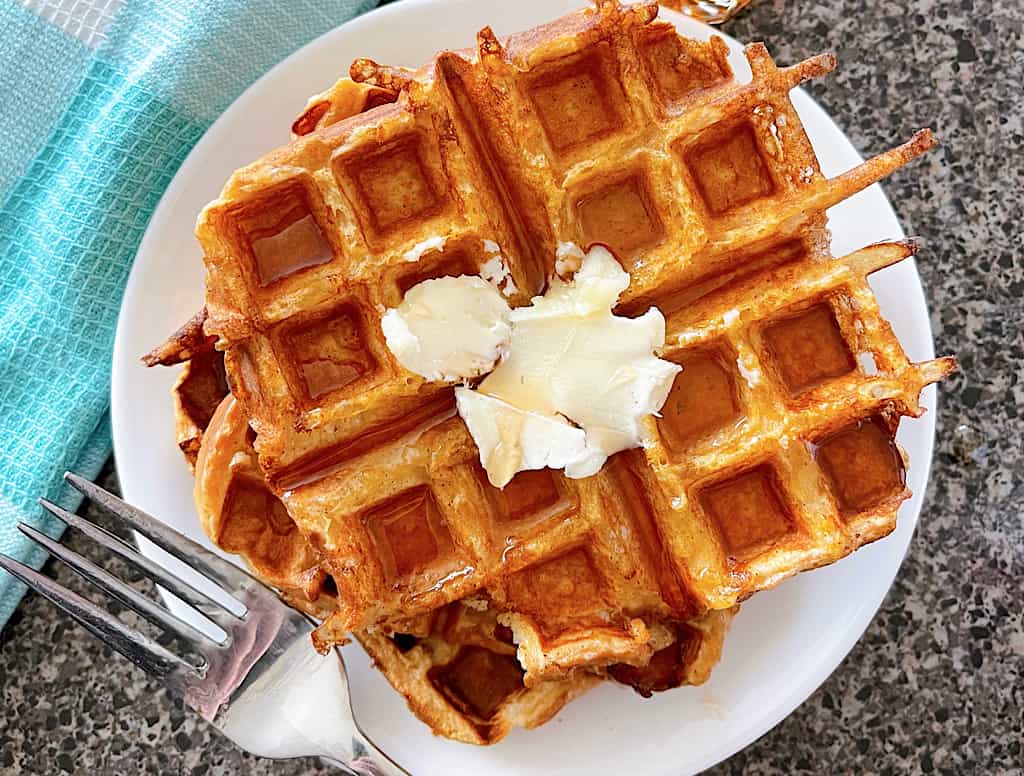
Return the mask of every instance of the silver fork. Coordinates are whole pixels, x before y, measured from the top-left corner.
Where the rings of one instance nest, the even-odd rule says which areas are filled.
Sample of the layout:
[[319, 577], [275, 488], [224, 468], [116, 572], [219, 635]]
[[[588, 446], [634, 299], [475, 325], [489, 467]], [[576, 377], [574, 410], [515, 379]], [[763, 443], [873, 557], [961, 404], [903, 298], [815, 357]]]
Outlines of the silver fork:
[[314, 622], [281, 601], [275, 593], [252, 576], [140, 510], [75, 474], [65, 473], [66, 482], [132, 528], [218, 586], [239, 604], [236, 613], [171, 573], [127, 543], [85, 519], [41, 498], [40, 504], [53, 515], [134, 566], [221, 629], [225, 636], [219, 641], [193, 627], [98, 566], [25, 523], [18, 529], [91, 583], [159, 627], [184, 639], [201, 658], [195, 661], [184, 658], [128, 626], [107, 611], [21, 563], [0, 554], [0, 566], [73, 617], [89, 631], [157, 679], [234, 743], [255, 755], [275, 759], [309, 756], [325, 758], [351, 773], [373, 776], [393, 776], [406, 773], [364, 735], [352, 714], [347, 674], [340, 652], [321, 658], [309, 642]]

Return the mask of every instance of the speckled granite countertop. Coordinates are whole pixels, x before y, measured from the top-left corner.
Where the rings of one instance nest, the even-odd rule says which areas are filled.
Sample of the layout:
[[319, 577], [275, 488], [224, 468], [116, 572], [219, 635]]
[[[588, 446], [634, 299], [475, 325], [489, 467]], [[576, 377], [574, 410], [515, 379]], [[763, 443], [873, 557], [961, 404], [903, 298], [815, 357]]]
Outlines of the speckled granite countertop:
[[[839, 72], [809, 87], [863, 152], [878, 152], [924, 125], [937, 129], [943, 147], [885, 184], [907, 231], [924, 239], [920, 269], [932, 313], [938, 352], [958, 355], [963, 371], [941, 387], [937, 452], [921, 523], [900, 576], [867, 634], [831, 678], [794, 714], [752, 746], [715, 769], [713, 773], [1021, 773], [1024, 769], [1024, 624], [1024, 526], [1019, 505], [1024, 497], [1024, 424], [1019, 416], [1024, 391], [1017, 378], [1024, 365], [1024, 128], [1024, 9], [1019, 0], [760, 0], [727, 29], [743, 41], [763, 39], [783, 64], [826, 49], [839, 55]], [[52, 774], [60, 771], [109, 774], [309, 774], [322, 772], [313, 762], [269, 763], [242, 755], [148, 681], [34, 596], [28, 596], [0, 638], [0, 773]], [[68, 582], [69, 571], [51, 567], [58, 579]], [[108, 467], [104, 482], [116, 485], [116, 474]]]

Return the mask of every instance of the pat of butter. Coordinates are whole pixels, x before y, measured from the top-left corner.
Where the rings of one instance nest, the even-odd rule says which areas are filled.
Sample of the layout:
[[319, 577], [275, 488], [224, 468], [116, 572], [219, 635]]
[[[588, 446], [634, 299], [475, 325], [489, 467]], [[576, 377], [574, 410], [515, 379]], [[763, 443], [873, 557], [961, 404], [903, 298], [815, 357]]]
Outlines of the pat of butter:
[[478, 448], [481, 462], [493, 486], [504, 487], [518, 471], [549, 467], [564, 470], [569, 478], [583, 478], [597, 473], [611, 454], [643, 444], [642, 419], [661, 410], [680, 367], [653, 354], [665, 344], [665, 321], [656, 307], [635, 319], [616, 316], [611, 312], [630, 278], [607, 249], [596, 245], [585, 255], [575, 246], [563, 244], [558, 257], [564, 271], [576, 273], [570, 281], [554, 276], [544, 297], [535, 297], [529, 306], [511, 310], [495, 286], [516, 292], [499, 254], [481, 269], [491, 284], [479, 277], [465, 276], [428, 280], [410, 289], [399, 307], [385, 311], [381, 324], [389, 348], [404, 367], [433, 381], [464, 381], [489, 373], [476, 388], [456, 388], [457, 408]]
[[464, 387], [454, 389], [458, 410], [478, 448], [481, 462], [492, 484], [502, 488], [518, 471], [543, 468], [564, 469], [569, 477], [586, 477], [598, 473], [606, 456], [588, 446], [585, 432], [557, 415], [527, 411], [496, 398]]
[[451, 382], [478, 377], [490, 371], [506, 350], [511, 336], [510, 310], [502, 295], [492, 286], [476, 275], [440, 278], [421, 282], [408, 291], [399, 307], [387, 310], [382, 317], [381, 327], [390, 350], [405, 368], [430, 380]]
[[[567, 477], [583, 477], [595, 473], [610, 455], [642, 444], [641, 419], [661, 410], [680, 366], [656, 357], [653, 352], [664, 345], [665, 319], [655, 307], [636, 319], [615, 316], [611, 310], [630, 279], [609, 251], [597, 245], [587, 253], [573, 279], [568, 282], [554, 277], [545, 296], [534, 298], [530, 306], [511, 311], [512, 335], [506, 356], [476, 389], [522, 411], [569, 419], [584, 432], [590, 467], [566, 467]], [[481, 460], [493, 485], [504, 486], [516, 471], [534, 468], [535, 453], [527, 447], [544, 444], [542, 439], [520, 439], [518, 455], [514, 445], [505, 444]]]

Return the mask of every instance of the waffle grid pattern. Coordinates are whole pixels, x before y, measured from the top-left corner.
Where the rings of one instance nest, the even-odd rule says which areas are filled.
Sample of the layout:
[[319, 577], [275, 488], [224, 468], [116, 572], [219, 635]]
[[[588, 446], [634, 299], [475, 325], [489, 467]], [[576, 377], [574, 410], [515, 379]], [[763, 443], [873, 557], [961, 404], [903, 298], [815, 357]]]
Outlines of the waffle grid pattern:
[[[645, 694], [686, 684], [703, 683], [718, 660], [732, 612], [715, 612], [676, 629], [674, 642], [651, 657], [651, 666], [613, 665], [590, 671], [573, 671], [546, 681], [529, 678], [518, 658], [512, 630], [500, 623], [500, 614], [481, 600], [459, 601], [418, 616], [354, 634], [395, 689], [405, 697], [414, 713], [438, 734], [469, 743], [490, 744], [504, 737], [512, 726], [535, 727], [545, 722], [570, 700], [608, 676]], [[211, 394], [204, 389], [217, 370], [198, 356], [218, 354], [193, 350], [175, 394], [202, 401], [178, 401], [178, 416], [201, 434], [202, 442], [195, 470], [197, 503], [205, 532], [223, 549], [240, 554], [260, 578], [275, 586], [290, 603], [320, 619], [328, 615], [336, 605], [336, 595], [315, 551], [263, 480], [249, 436], [247, 418], [234, 397]], [[552, 507], [551, 492], [540, 487], [530, 505]], [[189, 414], [201, 405], [202, 412]]]

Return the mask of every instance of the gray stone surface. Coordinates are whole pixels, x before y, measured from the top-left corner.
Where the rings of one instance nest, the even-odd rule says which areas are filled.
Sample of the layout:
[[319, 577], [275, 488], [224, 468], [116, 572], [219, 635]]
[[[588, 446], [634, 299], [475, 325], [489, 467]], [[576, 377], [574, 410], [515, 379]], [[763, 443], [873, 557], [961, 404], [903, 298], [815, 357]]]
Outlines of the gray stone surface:
[[[1024, 10], [1018, 0], [831, 0], [761, 0], [727, 29], [742, 40], [764, 40], [784, 64], [826, 49], [838, 53], [840, 71], [810, 88], [864, 153], [881, 151], [922, 125], [935, 127], [943, 147], [885, 184], [906, 229], [925, 241], [920, 263], [939, 351], [959, 355], [964, 370], [941, 388], [939, 444], [920, 527], [900, 576], [865, 637], [831, 678], [802, 707], [761, 740], [715, 769], [713, 773], [1021, 773], [1024, 760], [1024, 628], [1021, 621], [1024, 550], [1021, 423], [1024, 309], [1021, 224], [1024, 220], [1024, 39]], [[4, 630], [0, 644], [0, 772], [134, 774], [319, 773], [315, 763], [263, 763], [236, 751], [169, 699], [165, 693], [31, 595]], [[59, 580], [69, 582], [68, 571], [50, 567]]]

